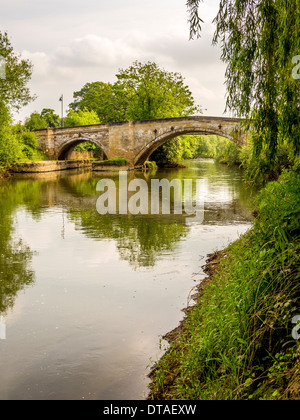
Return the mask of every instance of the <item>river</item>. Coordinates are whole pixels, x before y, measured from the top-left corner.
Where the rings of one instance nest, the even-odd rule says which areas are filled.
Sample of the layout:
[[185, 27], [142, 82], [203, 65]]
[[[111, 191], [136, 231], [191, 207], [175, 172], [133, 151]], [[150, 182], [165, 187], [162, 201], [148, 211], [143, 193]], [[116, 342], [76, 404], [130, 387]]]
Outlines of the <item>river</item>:
[[205, 179], [204, 202], [204, 219], [189, 225], [183, 215], [150, 214], [146, 215], [100, 215], [96, 209], [96, 202], [100, 194], [96, 189], [98, 181], [103, 178], [118, 181], [118, 174], [84, 171], [66, 171], [41, 174], [17, 175], [0, 183], [0, 373], [0, 400], [48, 400], [57, 399], [80, 400], [133, 400], [147, 398], [148, 374], [151, 366], [168, 347], [162, 336], [176, 327], [184, 315], [182, 310], [193, 303], [191, 297], [193, 290], [205, 276], [202, 270], [207, 254], [223, 248], [250, 228], [253, 197], [243, 185], [241, 170], [216, 163], [212, 160], [188, 160], [186, 169], [168, 169], [150, 173], [128, 172], [128, 179], [144, 179], [150, 185], [151, 179]]

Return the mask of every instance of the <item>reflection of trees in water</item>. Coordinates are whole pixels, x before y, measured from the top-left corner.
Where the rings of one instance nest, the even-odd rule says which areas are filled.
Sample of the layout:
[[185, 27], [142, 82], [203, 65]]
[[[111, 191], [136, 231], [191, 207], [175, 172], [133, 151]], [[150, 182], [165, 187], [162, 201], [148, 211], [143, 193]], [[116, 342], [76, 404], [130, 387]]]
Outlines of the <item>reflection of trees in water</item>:
[[69, 210], [68, 216], [71, 221], [78, 225], [87, 237], [95, 239], [115, 239], [121, 258], [128, 261], [133, 267], [149, 267], [154, 265], [158, 256], [164, 251], [173, 250], [176, 244], [187, 234], [189, 227], [180, 221], [176, 222], [165, 219], [137, 217], [117, 216], [106, 215], [102, 216], [95, 211], [87, 210], [88, 211]]
[[[100, 177], [90, 173], [63, 173], [42, 174], [16, 177], [0, 185], [0, 228], [1, 232], [0, 241], [0, 250], [1, 254], [0, 263], [0, 311], [13, 304], [14, 299], [20, 289], [34, 282], [34, 273], [29, 269], [32, 256], [32, 252], [24, 243], [13, 240], [13, 219], [15, 210], [22, 205], [36, 221], [41, 220], [43, 214], [49, 207], [58, 206], [68, 209], [70, 220], [80, 227], [80, 232], [93, 239], [114, 239], [116, 243], [121, 258], [128, 261], [133, 267], [145, 267], [154, 265], [158, 255], [167, 250], [171, 251], [182, 236], [186, 235], [189, 228], [184, 224], [184, 219], [171, 221], [167, 218], [143, 218], [127, 216], [100, 216], [96, 211], [96, 200], [98, 196], [96, 189], [96, 185]], [[110, 177], [118, 183], [118, 173]], [[109, 174], [101, 174], [105, 177]]]
[[131, 229], [131, 231], [127, 237], [125, 236], [119, 238], [118, 247], [121, 257], [130, 262], [130, 264], [136, 267], [154, 266], [157, 258], [162, 252], [175, 250], [174, 249], [176, 245], [187, 233], [189, 228], [182, 223], [172, 223], [150, 219], [144, 220], [140, 219]]
[[19, 291], [23, 289], [26, 286], [31, 285], [34, 281], [34, 272], [29, 267], [32, 257], [32, 252], [29, 247], [24, 244], [22, 240], [14, 241], [10, 238], [5, 244], [1, 239], [0, 244], [0, 313], [4, 313], [6, 310], [14, 305], [14, 301]]
[[73, 195], [80, 196], [94, 196], [96, 192], [96, 187], [98, 180], [97, 178], [93, 177], [91, 171], [84, 171], [83, 173], [70, 175], [67, 177], [63, 177], [60, 179], [60, 183], [67, 192]]
[[[63, 207], [68, 210], [69, 220], [75, 223], [83, 234], [90, 238], [97, 239], [114, 239], [122, 259], [127, 260], [134, 267], [141, 267], [153, 266], [161, 252], [172, 251], [181, 238], [187, 234], [190, 228], [186, 225], [184, 216], [176, 218], [143, 216], [100, 216], [96, 211], [96, 201], [99, 195], [96, 191], [96, 186], [99, 179], [104, 178], [114, 179], [118, 187], [119, 173], [93, 173], [89, 171], [70, 171], [16, 177], [0, 184], [0, 294], [0, 311], [11, 304], [19, 290], [34, 281], [34, 273], [29, 269], [32, 254], [29, 248], [21, 241], [13, 241], [13, 218], [15, 210], [19, 206], [25, 207], [35, 220], [41, 220], [43, 213], [51, 206]], [[150, 182], [151, 178], [182, 179], [189, 179], [206, 178], [208, 187], [203, 224], [224, 224], [249, 220], [247, 209], [249, 202], [249, 192], [242, 183], [241, 174], [238, 168], [216, 165], [207, 161], [189, 161], [187, 169], [169, 170], [161, 170], [154, 174], [128, 172], [128, 181], [136, 177], [145, 179]], [[225, 192], [228, 196], [228, 201], [219, 202], [219, 198]]]
[[[16, 239], [12, 236], [14, 235], [13, 220], [14, 212], [18, 205], [25, 203], [24, 188], [17, 187], [11, 182], [7, 182], [0, 185], [0, 313], [5, 313], [8, 309], [14, 305], [14, 301], [19, 291], [34, 282], [34, 272], [30, 269], [30, 265], [33, 253], [27, 245], [20, 239]], [[34, 206], [35, 201], [31, 201]]]
[[[121, 258], [128, 261], [133, 266], [153, 266], [158, 255], [166, 250], [172, 250], [181, 237], [185, 235], [189, 229], [184, 223], [184, 218], [180, 218], [176, 221], [170, 221], [168, 217], [164, 218], [158, 217], [119, 216], [109, 215], [101, 216], [96, 211], [96, 200], [99, 195], [96, 191], [96, 186], [99, 179], [108, 177], [114, 180], [118, 187], [119, 181], [119, 173], [107, 173], [99, 175], [91, 173], [69, 175], [71, 176], [60, 178], [59, 190], [56, 196], [61, 202], [68, 203], [69, 211], [68, 209], [69, 219], [79, 226], [81, 231], [87, 236], [94, 239], [114, 239], [116, 243]], [[130, 172], [128, 175], [128, 181], [136, 177], [144, 178], [146, 176], [142, 173], [134, 173]], [[75, 204], [69, 197], [86, 197], [86, 200], [82, 199]], [[88, 197], [94, 197], [95, 200], [89, 200]]]

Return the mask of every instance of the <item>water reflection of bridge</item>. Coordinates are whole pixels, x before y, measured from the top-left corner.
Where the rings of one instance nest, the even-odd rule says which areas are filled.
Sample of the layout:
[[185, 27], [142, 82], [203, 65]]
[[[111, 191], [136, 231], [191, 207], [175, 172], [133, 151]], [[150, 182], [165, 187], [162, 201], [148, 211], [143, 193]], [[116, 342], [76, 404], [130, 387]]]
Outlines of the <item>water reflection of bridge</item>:
[[[30, 179], [34, 181], [48, 181], [42, 186], [41, 207], [62, 207], [67, 210], [87, 210], [97, 212], [96, 207], [96, 203], [100, 193], [96, 191], [96, 186], [99, 179], [108, 177], [118, 182], [118, 173], [112, 174], [111, 172], [105, 173], [103, 172], [98, 176], [88, 171], [78, 174], [77, 172], [71, 173], [56, 172], [40, 174], [26, 174], [19, 176], [24, 179]], [[229, 190], [228, 198], [224, 197], [224, 185], [222, 191], [223, 198], [218, 201], [210, 199], [209, 190], [206, 198], [204, 196], [204, 219], [202, 224], [206, 225], [217, 224], [224, 225], [251, 222], [252, 218], [244, 207], [237, 198], [237, 191], [232, 191], [232, 186]], [[118, 211], [114, 217], [130, 218], [134, 217], [144, 219], [159, 219], [172, 222], [185, 223], [186, 219], [186, 214], [156, 215], [140, 215], [134, 216], [130, 215], [118, 215]], [[148, 180], [142, 173], [134, 173], [128, 172], [128, 181], [138, 177]]]
[[[14, 300], [20, 290], [26, 286], [34, 283], [35, 275], [31, 268], [31, 260], [34, 252], [21, 240], [16, 241], [12, 234], [13, 213], [21, 205], [38, 220], [42, 220], [43, 214], [55, 207], [62, 209], [62, 215], [70, 222], [84, 235], [95, 240], [104, 240], [111, 239], [115, 241], [120, 257], [134, 267], [150, 267], [154, 265], [161, 254], [173, 250], [180, 240], [186, 236], [190, 229], [186, 222], [185, 215], [134, 216], [130, 215], [115, 216], [109, 215], [102, 216], [97, 213], [96, 202], [100, 194], [96, 190], [96, 186], [101, 176], [89, 171], [81, 172], [54, 172], [39, 174], [18, 174], [1, 186], [0, 207], [2, 211], [0, 245], [0, 285], [2, 291], [0, 295], [0, 313], [4, 313], [9, 307], [13, 306]], [[228, 195], [224, 194], [224, 184], [219, 194], [208, 194], [204, 207], [205, 211], [203, 225], [223, 225], [244, 224], [251, 221], [249, 214], [235, 197], [239, 195], [238, 185], [227, 185]], [[101, 177], [108, 177], [118, 179], [118, 174], [102, 173]], [[147, 179], [147, 175], [129, 173], [128, 178], [136, 176]], [[219, 201], [212, 200], [216, 195], [220, 197]]]

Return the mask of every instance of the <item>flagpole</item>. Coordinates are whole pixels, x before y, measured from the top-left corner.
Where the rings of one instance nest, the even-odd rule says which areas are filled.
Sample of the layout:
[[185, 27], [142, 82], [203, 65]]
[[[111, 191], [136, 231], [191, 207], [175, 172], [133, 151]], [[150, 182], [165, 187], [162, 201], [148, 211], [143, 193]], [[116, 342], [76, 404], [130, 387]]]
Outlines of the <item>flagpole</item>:
[[65, 126], [64, 125], [63, 118], [63, 94], [62, 94], [59, 100], [61, 103], [61, 127]]

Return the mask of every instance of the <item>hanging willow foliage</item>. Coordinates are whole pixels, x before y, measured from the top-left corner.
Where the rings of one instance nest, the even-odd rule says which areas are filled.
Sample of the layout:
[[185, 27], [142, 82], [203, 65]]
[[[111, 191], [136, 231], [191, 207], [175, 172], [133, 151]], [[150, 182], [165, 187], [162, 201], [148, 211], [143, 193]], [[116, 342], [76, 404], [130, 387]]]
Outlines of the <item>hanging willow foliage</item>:
[[190, 25], [190, 39], [192, 39], [195, 37], [200, 37], [201, 29], [201, 23], [203, 23], [202, 19], [200, 18], [198, 13], [199, 5], [203, 0], [187, 0], [186, 4], [188, 9], [189, 14], [189, 18], [188, 21]]
[[[300, 80], [294, 77], [295, 57], [300, 55], [300, 0], [220, 0], [219, 11], [214, 20], [216, 27], [213, 43], [221, 42], [222, 54], [222, 59], [227, 65], [225, 78], [227, 89], [226, 111], [229, 110], [239, 117], [245, 117], [252, 130], [256, 156], [264, 149], [268, 157], [271, 166], [274, 161], [279, 144], [286, 142], [295, 154], [299, 154], [300, 148]], [[201, 22], [198, 14], [200, 0], [190, 0], [187, 5], [190, 16], [189, 20], [191, 27], [191, 37], [200, 36], [201, 28]], [[193, 15], [196, 7], [197, 13]]]

